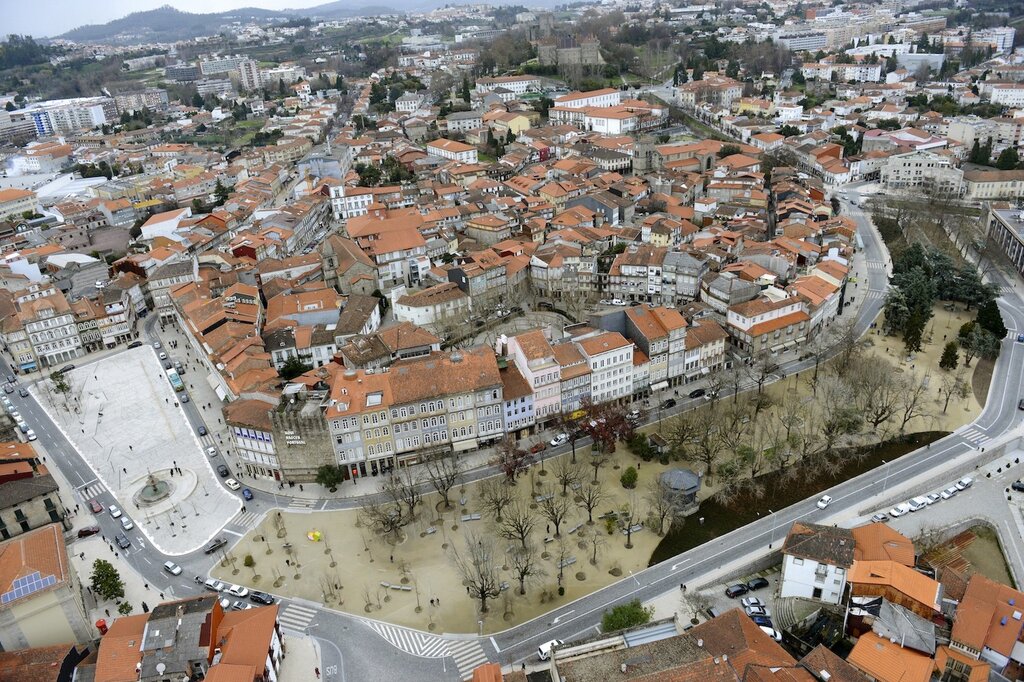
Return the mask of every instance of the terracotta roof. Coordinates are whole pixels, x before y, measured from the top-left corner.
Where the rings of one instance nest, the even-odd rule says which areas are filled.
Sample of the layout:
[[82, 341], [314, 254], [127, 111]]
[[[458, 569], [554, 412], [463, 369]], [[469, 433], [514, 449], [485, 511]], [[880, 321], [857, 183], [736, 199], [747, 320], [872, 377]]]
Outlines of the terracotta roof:
[[425, 329], [407, 321], [403, 321], [378, 330], [377, 336], [389, 349], [393, 354], [401, 350], [424, 346], [428, 346], [440, 343], [440, 338]]
[[[941, 608], [942, 590], [941, 585], [936, 581], [915, 570], [895, 561], [863, 561], [855, 560], [847, 576], [850, 583], [854, 585], [854, 591], [856, 595], [858, 585], [888, 586], [902, 593], [917, 602], [938, 612]], [[1020, 620], [1016, 630], [1020, 631]]]
[[868, 632], [860, 637], [847, 659], [851, 663], [878, 682], [929, 682], [934, 661], [929, 657], [880, 637], [873, 632]]
[[915, 550], [912, 541], [884, 523], [869, 523], [851, 530], [855, 543], [854, 558], [858, 561], [878, 561], [891, 560], [912, 568], [915, 564]]
[[272, 423], [269, 412], [275, 407], [263, 400], [249, 399], [241, 399], [227, 404], [223, 409], [226, 424], [253, 428], [269, 432], [272, 428]]
[[821, 671], [827, 672], [829, 676], [829, 682], [868, 682], [868, 678], [854, 666], [838, 656], [821, 643], [800, 660], [800, 664], [819, 679], [823, 678]]
[[809, 321], [811, 317], [805, 312], [801, 311], [797, 311], [778, 318], [754, 325], [746, 331], [752, 338], [777, 331], [799, 323]]
[[52, 682], [58, 678], [57, 674], [72, 649], [76, 649], [76, 655], [70, 660], [75, 660], [79, 657], [88, 653], [88, 645], [83, 646], [64, 644], [51, 646], [31, 648], [13, 651], [0, 652], [0, 679], [21, 682]]
[[631, 345], [631, 342], [626, 339], [617, 332], [606, 332], [597, 336], [581, 340], [578, 343], [582, 350], [587, 356], [592, 357], [607, 352], [616, 350]]
[[522, 351], [525, 358], [529, 362], [553, 358], [553, 350], [551, 345], [541, 330], [535, 329], [517, 335], [513, 337], [516, 342]]
[[[0, 544], [0, 594], [9, 596], [0, 607], [3, 611], [11, 608], [24, 600], [29, 600], [44, 592], [50, 591], [64, 584], [70, 577], [67, 553], [60, 524], [54, 523], [23, 534]], [[22, 585], [14, 584], [16, 580], [30, 576], [39, 573], [39, 579], [50, 583], [27, 593], [14, 591]], [[46, 580], [52, 576], [53, 581]]]
[[512, 401], [532, 395], [532, 389], [514, 363], [510, 363], [507, 367], [500, 370], [500, 374], [503, 386], [503, 399], [506, 401]]
[[978, 650], [987, 647], [1004, 656], [1009, 656], [1021, 634], [1022, 620], [1014, 617], [1024, 605], [1024, 593], [996, 582], [976, 573], [971, 578], [966, 592], [957, 609], [951, 636], [952, 640]]

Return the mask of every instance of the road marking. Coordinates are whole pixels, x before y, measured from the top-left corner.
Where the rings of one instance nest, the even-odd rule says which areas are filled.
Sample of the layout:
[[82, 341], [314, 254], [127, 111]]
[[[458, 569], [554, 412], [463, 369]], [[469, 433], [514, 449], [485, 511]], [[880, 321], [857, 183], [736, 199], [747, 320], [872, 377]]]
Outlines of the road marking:
[[234, 535], [234, 536], [239, 537], [243, 537], [244, 534], [225, 528], [224, 527], [223, 532]]
[[440, 636], [426, 633], [408, 628], [375, 621], [364, 621], [369, 627], [394, 647], [408, 654], [423, 658], [444, 658], [450, 655], [448, 641]]
[[552, 625], [556, 624], [563, 618], [574, 612], [576, 610], [572, 610], [560, 615], [552, 620]]
[[481, 665], [489, 661], [478, 639], [462, 640], [456, 642], [451, 642], [449, 648], [449, 654], [455, 661], [463, 680], [467, 680], [472, 677], [474, 669]]
[[278, 619], [283, 628], [287, 628], [299, 632], [304, 632], [306, 628], [312, 620], [318, 614], [318, 610], [298, 605], [290, 602], [280, 613]]
[[683, 565], [684, 564], [689, 562], [691, 560], [688, 558], [671, 566], [670, 570], [675, 571], [676, 571], [678, 567]]
[[501, 650], [498, 645], [494, 637], [492, 635], [489, 639], [496, 652], [500, 653]]

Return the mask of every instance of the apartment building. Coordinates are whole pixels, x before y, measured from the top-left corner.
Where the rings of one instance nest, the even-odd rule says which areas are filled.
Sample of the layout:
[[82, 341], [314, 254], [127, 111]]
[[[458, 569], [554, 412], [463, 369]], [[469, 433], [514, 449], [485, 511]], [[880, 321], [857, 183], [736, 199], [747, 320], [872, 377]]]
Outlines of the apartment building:
[[32, 191], [14, 188], [0, 190], [0, 218], [20, 218], [23, 213], [28, 212], [35, 213], [37, 209], [37, 202], [36, 193]]
[[428, 142], [427, 147], [428, 155], [439, 157], [450, 160], [465, 163], [477, 163], [478, 157], [476, 148], [458, 141], [442, 138]]
[[954, 160], [948, 155], [925, 151], [916, 151], [903, 154], [890, 155], [882, 166], [880, 172], [880, 181], [887, 191], [906, 192], [920, 191], [925, 189], [944, 195], [959, 196], [963, 193], [964, 171], [955, 167]]
[[507, 343], [508, 355], [532, 390], [535, 419], [541, 426], [549, 422], [561, 412], [560, 366], [552, 346], [542, 330], [536, 329], [508, 338]]
[[66, 518], [66, 510], [60, 498], [57, 484], [45, 465], [41, 463], [31, 443], [5, 442], [0, 444], [0, 539], [5, 540], [43, 526], [56, 523], [62, 524], [65, 530], [70, 529], [70, 523]]
[[730, 306], [727, 311], [727, 329], [734, 345], [739, 351], [752, 356], [765, 352], [777, 353], [797, 347], [809, 339], [811, 319], [802, 298], [793, 297], [776, 300], [762, 296], [743, 303]]
[[792, 527], [783, 545], [783, 565], [779, 591], [780, 597], [795, 597], [816, 599], [831, 604], [838, 604], [844, 595], [849, 571], [854, 561], [854, 537], [850, 529], [800, 522], [796, 522]]
[[524, 75], [518, 76], [489, 77], [478, 78], [475, 83], [475, 89], [477, 93], [484, 94], [490, 92], [499, 87], [509, 91], [515, 95], [520, 96], [531, 91], [538, 91], [540, 88], [540, 80], [537, 76]]
[[578, 339], [576, 343], [582, 355], [586, 358], [591, 374], [591, 395], [594, 403], [612, 402], [630, 399], [633, 387], [633, 344], [617, 332], [602, 332], [589, 337]]
[[35, 298], [19, 298], [18, 303], [20, 321], [31, 344], [34, 355], [42, 368], [53, 368], [82, 355], [84, 351], [78, 331], [74, 314], [64, 294], [50, 287], [45, 295]]
[[471, 349], [434, 353], [425, 357], [403, 360], [384, 370], [346, 370], [334, 378], [325, 415], [333, 438], [338, 462], [353, 478], [379, 474], [396, 465], [415, 464], [432, 455], [443, 452], [463, 452], [491, 443], [505, 435], [502, 380], [493, 351], [483, 346]]

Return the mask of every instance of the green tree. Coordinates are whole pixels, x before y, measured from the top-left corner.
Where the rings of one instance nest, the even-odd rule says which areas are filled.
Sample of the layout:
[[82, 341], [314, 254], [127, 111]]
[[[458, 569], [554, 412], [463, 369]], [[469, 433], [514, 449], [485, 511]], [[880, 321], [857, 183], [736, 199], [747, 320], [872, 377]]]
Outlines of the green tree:
[[125, 601], [119, 604], [117, 610], [119, 614], [126, 616], [132, 614], [133, 608], [129, 602]]
[[999, 155], [995, 163], [996, 167], [1001, 170], [1012, 170], [1018, 168], [1020, 161], [1019, 155], [1015, 147], [1007, 147]]
[[232, 189], [223, 185], [219, 178], [216, 182], [214, 193], [218, 206], [223, 205], [228, 198]]
[[10, 101], [8, 101], [5, 106], [6, 111], [11, 112], [9, 111], [14, 111], [18, 108]]
[[629, 628], [648, 623], [653, 615], [654, 611], [653, 607], [644, 607], [638, 598], [631, 601], [614, 607], [603, 614], [601, 627], [603, 632], [607, 633]]
[[290, 357], [283, 365], [279, 372], [280, 376], [286, 380], [292, 379], [312, 369], [309, 365], [304, 364], [298, 357]]
[[461, 96], [464, 102], [469, 103], [471, 99], [469, 78], [465, 74], [462, 81], [461, 92]]
[[724, 144], [720, 149], [718, 153], [718, 158], [724, 158], [728, 156], [741, 153], [740, 146], [733, 144]]
[[919, 311], [912, 312], [903, 331], [903, 337], [907, 353], [912, 353], [922, 351], [922, 340], [927, 320]]
[[638, 478], [638, 472], [634, 467], [630, 466], [623, 473], [620, 477], [620, 482], [623, 487], [627, 489], [635, 488]]
[[315, 481], [326, 488], [329, 488], [332, 492], [336, 490], [337, 486], [345, 480], [343, 470], [337, 465], [328, 464], [318, 467]]
[[956, 369], [959, 363], [959, 355], [957, 342], [951, 340], [946, 343], [940, 361], [939, 365], [941, 369], [948, 370]]
[[192, 95], [192, 106], [196, 108], [200, 108], [201, 109], [204, 105], [204, 99], [202, 95], [197, 92]]
[[959, 338], [960, 345], [964, 353], [964, 366], [969, 367], [970, 361], [975, 357], [980, 357], [986, 359], [993, 359], [999, 355], [999, 340], [990, 332], [977, 324], [969, 323], [962, 326]]
[[976, 318], [976, 322], [984, 329], [993, 334], [998, 340], [1006, 337], [1007, 331], [1000, 311], [994, 298], [991, 298], [979, 307]]
[[90, 578], [92, 590], [102, 599], [111, 600], [124, 598], [124, 584], [118, 572], [111, 563], [103, 559], [96, 559], [93, 564], [93, 569]]
[[901, 289], [894, 287], [889, 292], [886, 297], [884, 307], [884, 312], [885, 318], [883, 328], [886, 335], [893, 335], [902, 333], [906, 326], [910, 316], [910, 310], [908, 305], [906, 296]]

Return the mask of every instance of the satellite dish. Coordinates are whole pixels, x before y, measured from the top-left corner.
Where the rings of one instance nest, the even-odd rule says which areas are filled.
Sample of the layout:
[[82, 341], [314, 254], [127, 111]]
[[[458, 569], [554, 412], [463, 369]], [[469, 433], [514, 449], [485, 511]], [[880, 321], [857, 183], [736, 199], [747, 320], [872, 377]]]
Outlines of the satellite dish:
[[162, 662], [156, 665], [156, 672], [161, 675], [165, 672], [166, 668], [166, 664]]

